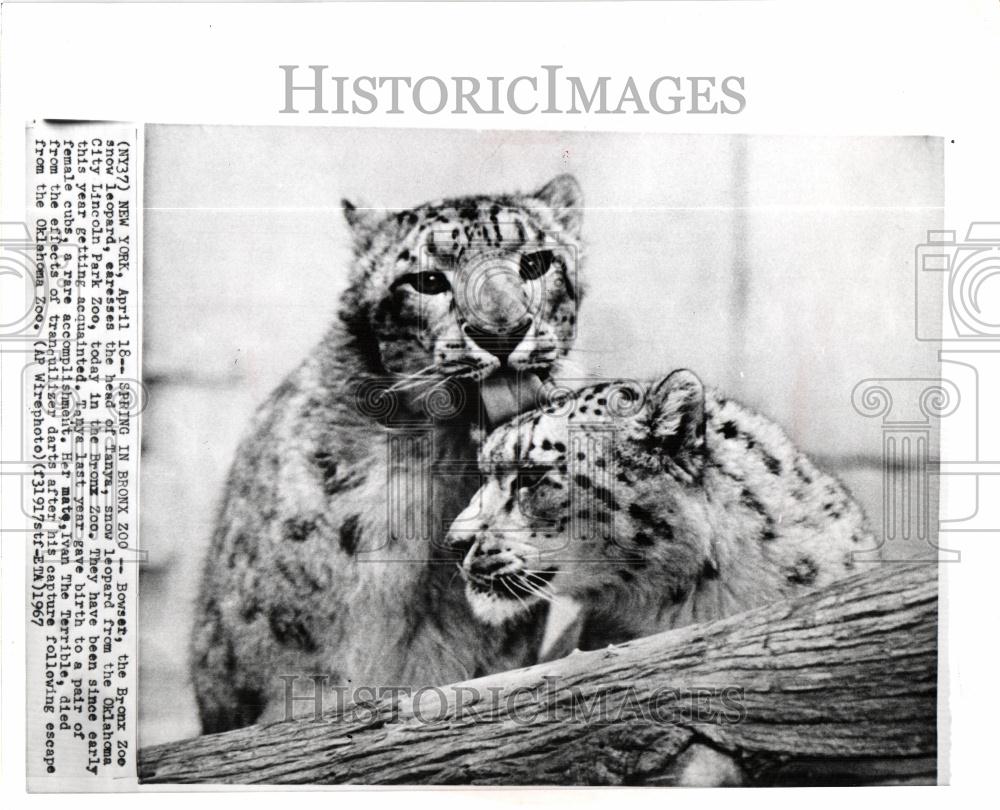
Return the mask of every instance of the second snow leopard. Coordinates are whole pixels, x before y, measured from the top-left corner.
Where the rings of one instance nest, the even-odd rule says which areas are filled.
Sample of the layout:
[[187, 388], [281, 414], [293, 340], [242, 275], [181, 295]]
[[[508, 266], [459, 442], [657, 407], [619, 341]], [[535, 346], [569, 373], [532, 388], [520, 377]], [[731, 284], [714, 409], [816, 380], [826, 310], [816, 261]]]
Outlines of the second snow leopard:
[[589, 649], [689, 624], [708, 621], [782, 599], [850, 574], [854, 552], [874, 545], [860, 507], [838, 481], [815, 467], [772, 422], [715, 392], [705, 390], [695, 374], [680, 369], [649, 389], [622, 381], [594, 385], [540, 411], [523, 414], [490, 434], [480, 456], [486, 482], [452, 526], [450, 537], [456, 548], [466, 552], [463, 568], [468, 597], [477, 617], [498, 627], [517, 619], [539, 602], [567, 596], [583, 605], [579, 647]]

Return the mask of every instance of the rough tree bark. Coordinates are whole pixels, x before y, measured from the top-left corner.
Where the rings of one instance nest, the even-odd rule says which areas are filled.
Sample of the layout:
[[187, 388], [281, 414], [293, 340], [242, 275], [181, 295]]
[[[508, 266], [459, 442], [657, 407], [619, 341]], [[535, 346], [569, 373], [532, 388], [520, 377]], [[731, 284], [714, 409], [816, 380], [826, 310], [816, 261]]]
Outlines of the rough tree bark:
[[210, 782], [225, 783], [428, 784], [526, 785], [541, 784], [663, 785], [678, 784], [871, 784], [934, 783], [936, 776], [937, 566], [889, 564], [795, 600], [773, 605], [718, 622], [665, 633], [604, 650], [575, 654], [557, 661], [402, 698], [381, 700], [355, 709], [146, 748], [139, 755], [139, 779], [146, 783]]

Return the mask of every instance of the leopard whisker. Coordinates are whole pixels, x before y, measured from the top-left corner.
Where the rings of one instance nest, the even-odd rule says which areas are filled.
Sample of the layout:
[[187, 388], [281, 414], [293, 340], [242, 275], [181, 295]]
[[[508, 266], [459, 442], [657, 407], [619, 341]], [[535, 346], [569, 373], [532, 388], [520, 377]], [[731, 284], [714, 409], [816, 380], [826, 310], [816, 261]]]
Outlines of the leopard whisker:
[[527, 590], [540, 598], [553, 603], [556, 594], [548, 585], [547, 581], [541, 579], [538, 573], [528, 570], [522, 572], [524, 575], [524, 583]]
[[447, 380], [449, 378], [445, 378], [428, 384], [416, 397], [416, 401], [421, 402], [431, 393]]
[[393, 391], [406, 384], [435, 374], [438, 370], [438, 364], [434, 363], [406, 374], [396, 373], [392, 375], [400, 378], [390, 386], [388, 390]]
[[520, 583], [526, 592], [542, 600], [550, 603], [554, 603], [554, 595], [546, 592], [533, 583], [525, 579]]
[[543, 589], [551, 593], [555, 594], [555, 590], [551, 586], [551, 576], [548, 576], [549, 572], [545, 571], [540, 571], [533, 569], [525, 569], [524, 574], [529, 580], [538, 585]]
[[499, 582], [500, 584], [506, 592], [518, 600], [521, 605], [528, 611], [529, 607], [515, 590], [510, 585], [507, 580], [501, 579]]
[[417, 401], [424, 399], [435, 390], [453, 380], [460, 379], [469, 372], [460, 371], [456, 371], [433, 380], [428, 380], [428, 387], [417, 396]]
[[549, 585], [549, 581], [545, 579], [538, 574], [530, 572], [524, 572], [525, 577], [534, 585], [550, 593], [554, 593], [553, 589]]
[[418, 387], [422, 384], [434, 387], [453, 379], [459, 379], [479, 369], [479, 365], [468, 361], [456, 360], [444, 366], [433, 364], [410, 375], [391, 386], [389, 390], [393, 391], [402, 390], [408, 390]]
[[401, 381], [390, 386], [389, 391], [403, 391], [412, 389], [421, 385], [435, 382], [440, 377], [427, 374], [420, 376], [415, 376], [408, 377]]

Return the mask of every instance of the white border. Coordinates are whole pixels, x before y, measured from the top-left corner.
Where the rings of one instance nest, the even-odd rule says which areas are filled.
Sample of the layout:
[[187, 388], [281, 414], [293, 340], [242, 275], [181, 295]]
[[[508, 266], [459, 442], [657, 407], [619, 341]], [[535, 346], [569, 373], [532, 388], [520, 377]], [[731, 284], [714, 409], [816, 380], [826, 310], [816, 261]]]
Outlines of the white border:
[[[483, 127], [849, 134], [937, 134], [946, 137], [947, 225], [963, 233], [969, 220], [999, 219], [1000, 157], [996, 149], [1000, 6], [993, 0], [934, 0], [930, 2], [798, 2], [473, 4], [213, 5], [3, 4], [0, 74], [3, 220], [23, 220], [24, 123], [40, 117], [87, 118], [157, 122]], [[464, 116], [281, 116], [278, 64], [334, 64], [343, 74], [474, 75], [537, 73], [541, 64], [560, 64], [579, 75], [745, 75], [748, 105], [739, 116]], [[987, 534], [962, 544], [963, 562], [943, 568], [947, 609], [941, 625], [949, 646], [941, 667], [951, 699], [951, 764], [944, 776], [965, 792], [989, 785], [993, 772], [991, 739], [976, 732], [988, 728], [996, 664], [992, 578], [1000, 550]], [[23, 548], [3, 548], [2, 781], [10, 799], [24, 792]], [[405, 801], [440, 806], [567, 798], [578, 806], [598, 801], [661, 802], [665, 798], [656, 791], [574, 791], [408, 794]], [[844, 800], [845, 793], [786, 791], [740, 792], [738, 801], [751, 805]], [[399, 792], [366, 793], [362, 800], [375, 805], [403, 797]], [[704, 802], [708, 793], [671, 792], [670, 802]], [[359, 794], [296, 796], [295, 801], [343, 801]], [[934, 800], [930, 790], [907, 791], [908, 801]], [[274, 800], [259, 793], [239, 797], [247, 805]], [[84, 806], [125, 800], [86, 796]], [[172, 801], [169, 796], [145, 796], [144, 802]], [[215, 800], [191, 795], [193, 803]], [[30, 797], [32, 802], [64, 798]]]

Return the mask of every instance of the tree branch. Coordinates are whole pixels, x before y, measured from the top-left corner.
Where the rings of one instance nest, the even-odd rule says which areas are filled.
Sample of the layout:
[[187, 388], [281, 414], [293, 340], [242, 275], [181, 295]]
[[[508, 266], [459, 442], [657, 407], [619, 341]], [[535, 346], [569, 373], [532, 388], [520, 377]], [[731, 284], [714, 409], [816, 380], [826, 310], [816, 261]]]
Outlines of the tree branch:
[[489, 785], [573, 784], [632, 785], [701, 784], [864, 784], [933, 783], [936, 777], [937, 566], [889, 564], [805, 596], [705, 625], [694, 626], [528, 668], [405, 697], [385, 698], [338, 712], [146, 748], [139, 754], [139, 778], [144, 783], [480, 784]]

